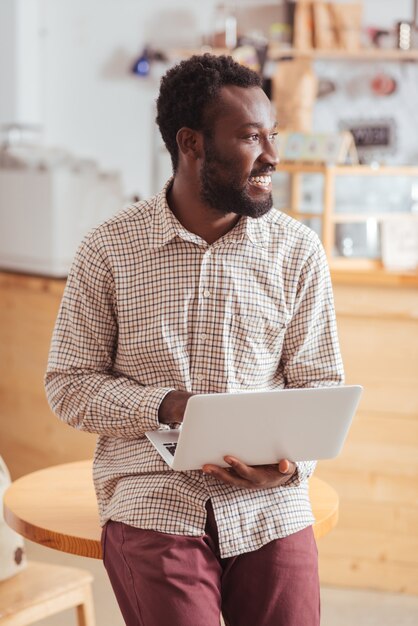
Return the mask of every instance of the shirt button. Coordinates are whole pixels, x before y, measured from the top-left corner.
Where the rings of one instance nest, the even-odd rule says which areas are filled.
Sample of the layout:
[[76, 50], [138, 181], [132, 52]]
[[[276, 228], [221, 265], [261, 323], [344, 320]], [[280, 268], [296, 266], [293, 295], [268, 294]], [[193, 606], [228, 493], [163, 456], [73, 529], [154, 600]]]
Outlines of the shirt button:
[[211, 290], [205, 289], [203, 293], [204, 297], [206, 298], [210, 297], [211, 294], [210, 291]]
[[204, 377], [203, 374], [197, 374], [197, 376], [196, 377], [198, 381], [202, 381]]
[[207, 334], [205, 333], [201, 333], [200, 338], [203, 342], [204, 341], [207, 339]]

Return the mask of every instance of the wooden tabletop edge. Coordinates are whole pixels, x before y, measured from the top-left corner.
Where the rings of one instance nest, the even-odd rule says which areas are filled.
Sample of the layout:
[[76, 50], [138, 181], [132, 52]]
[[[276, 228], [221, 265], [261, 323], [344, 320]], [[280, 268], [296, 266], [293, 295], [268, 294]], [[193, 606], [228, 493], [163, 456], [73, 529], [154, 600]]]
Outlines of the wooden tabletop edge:
[[56, 531], [46, 530], [32, 523], [18, 517], [8, 508], [7, 501], [7, 490], [4, 497], [3, 510], [4, 518], [9, 527], [26, 539], [52, 549], [76, 555], [98, 559], [102, 558], [101, 544], [99, 539], [82, 538], [72, 535], [57, 533]]

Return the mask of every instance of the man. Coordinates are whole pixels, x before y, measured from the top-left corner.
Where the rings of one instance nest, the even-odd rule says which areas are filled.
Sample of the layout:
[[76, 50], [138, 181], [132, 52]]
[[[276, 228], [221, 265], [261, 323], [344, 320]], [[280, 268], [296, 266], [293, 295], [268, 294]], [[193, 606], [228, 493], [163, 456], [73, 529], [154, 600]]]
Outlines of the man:
[[103, 530], [104, 561], [127, 626], [218, 626], [221, 609], [228, 626], [316, 626], [319, 622], [319, 593], [317, 561], [307, 483], [315, 464], [282, 459], [274, 466], [247, 467], [241, 460], [227, 457], [228, 469], [207, 465], [200, 471], [173, 472], [144, 437], [145, 430], [173, 427], [181, 423], [190, 394], [341, 384], [342, 374], [329, 276], [323, 250], [314, 232], [272, 208], [271, 174], [277, 164], [276, 125], [272, 106], [261, 88], [258, 75], [225, 57], [195, 56], [168, 71], [160, 85], [157, 122], [172, 159], [174, 176], [159, 195], [126, 209], [89, 234], [80, 247], [70, 274], [54, 333], [45, 385], [52, 409], [64, 420], [76, 428], [100, 434], [94, 460], [94, 476]]

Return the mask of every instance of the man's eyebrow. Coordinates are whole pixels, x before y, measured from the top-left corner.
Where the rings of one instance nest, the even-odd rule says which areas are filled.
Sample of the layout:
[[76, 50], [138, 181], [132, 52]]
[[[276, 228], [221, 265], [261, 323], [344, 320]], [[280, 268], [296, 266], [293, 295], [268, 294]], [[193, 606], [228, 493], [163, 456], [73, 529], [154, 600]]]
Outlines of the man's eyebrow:
[[[261, 129], [265, 127], [262, 123], [254, 122], [250, 122], [242, 125], [237, 129], [239, 130], [243, 130], [247, 128], [254, 128]], [[278, 122], [274, 122], [272, 126], [271, 127], [272, 131], [276, 129], [278, 125]]]

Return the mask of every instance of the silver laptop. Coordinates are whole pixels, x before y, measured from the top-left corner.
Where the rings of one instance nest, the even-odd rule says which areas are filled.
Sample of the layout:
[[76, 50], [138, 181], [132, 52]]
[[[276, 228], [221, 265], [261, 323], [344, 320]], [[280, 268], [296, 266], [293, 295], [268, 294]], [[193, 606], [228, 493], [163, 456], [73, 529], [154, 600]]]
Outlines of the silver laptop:
[[161, 430], [149, 431], [145, 434], [171, 468], [179, 471], [199, 469], [207, 462], [225, 467], [224, 455], [232, 455], [250, 465], [275, 463], [282, 459], [296, 461], [326, 459], [336, 457], [342, 448], [362, 393], [362, 386], [343, 386], [234, 393], [204, 394], [192, 396], [187, 404], [182, 427], [178, 430]]

